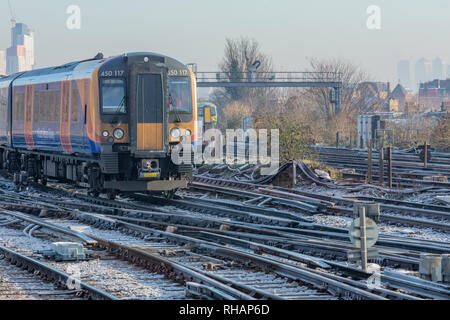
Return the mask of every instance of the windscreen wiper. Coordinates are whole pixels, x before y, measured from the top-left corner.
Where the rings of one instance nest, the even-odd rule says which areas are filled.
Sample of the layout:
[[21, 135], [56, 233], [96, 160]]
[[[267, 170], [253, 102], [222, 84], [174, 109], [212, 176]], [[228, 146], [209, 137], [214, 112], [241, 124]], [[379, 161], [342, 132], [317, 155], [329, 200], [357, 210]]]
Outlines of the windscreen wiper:
[[117, 118], [119, 114], [120, 113], [124, 113], [120, 111], [123, 109], [121, 108], [125, 106], [125, 102], [126, 96], [124, 96], [119, 104], [115, 110], [114, 115], [115, 116], [111, 122], [114, 123], [118, 123], [121, 121]]
[[182, 121], [181, 117], [177, 110], [173, 105], [173, 98], [171, 94], [169, 94], [169, 111], [175, 113], [176, 119], [175, 123], [181, 123]]
[[115, 111], [115, 114], [120, 113], [124, 113], [122, 112], [121, 112], [122, 106], [123, 108], [125, 104], [125, 100], [126, 96], [123, 96], [122, 100], [121, 101]]
[[176, 108], [172, 108], [174, 109], [170, 110], [174, 112], [176, 116], [176, 121], [174, 122], [178, 123], [181, 123], [182, 121], [181, 117]]

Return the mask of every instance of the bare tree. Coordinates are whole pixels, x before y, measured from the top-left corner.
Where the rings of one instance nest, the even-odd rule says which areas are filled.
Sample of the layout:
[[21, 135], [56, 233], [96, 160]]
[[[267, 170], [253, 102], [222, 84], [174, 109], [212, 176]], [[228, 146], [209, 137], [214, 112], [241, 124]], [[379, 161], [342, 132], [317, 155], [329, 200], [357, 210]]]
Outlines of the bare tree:
[[444, 152], [450, 152], [450, 115], [448, 114], [447, 114], [439, 120], [437, 125], [434, 129], [432, 133], [432, 142], [433, 146], [437, 148], [439, 151]]
[[[226, 39], [224, 57], [219, 66], [227, 81], [235, 82], [248, 81], [250, 76], [249, 69], [256, 61], [260, 61], [260, 67], [257, 69], [259, 77], [264, 77], [263, 72], [272, 72], [272, 59], [261, 52], [258, 42], [254, 39], [242, 37], [238, 39]], [[234, 101], [241, 101], [251, 106], [254, 110], [263, 108], [269, 105], [272, 98], [270, 96], [273, 90], [269, 89], [239, 88], [224, 88], [215, 90], [213, 94], [213, 99], [216, 104], [220, 106], [225, 106]]]
[[[310, 71], [315, 72], [340, 73], [342, 77], [341, 104], [341, 113], [350, 114], [356, 116], [369, 110], [376, 103], [381, 102], [371, 98], [371, 91], [363, 84], [369, 82], [369, 76], [361, 69], [353, 63], [349, 61], [340, 59], [334, 59], [324, 60], [310, 59]], [[311, 88], [306, 91], [305, 97], [312, 103], [311, 107], [317, 108], [327, 120], [331, 120], [335, 113], [334, 107], [330, 100], [331, 91], [327, 88]]]

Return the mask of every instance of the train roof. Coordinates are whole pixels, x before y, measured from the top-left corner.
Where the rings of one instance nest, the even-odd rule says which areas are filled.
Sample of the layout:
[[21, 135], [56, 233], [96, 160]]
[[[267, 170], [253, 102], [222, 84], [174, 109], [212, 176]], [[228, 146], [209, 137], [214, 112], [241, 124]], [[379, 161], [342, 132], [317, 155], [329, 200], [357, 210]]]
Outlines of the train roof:
[[23, 74], [23, 72], [21, 73], [17, 73], [12, 75], [0, 77], [0, 87], [4, 88], [9, 86], [11, 82]]
[[178, 64], [180, 66], [186, 66], [179, 61], [175, 59], [158, 53], [150, 52], [133, 52], [131, 53], [127, 53], [106, 58], [103, 58], [103, 54], [97, 54], [95, 58], [79, 61], [71, 62], [58, 66], [44, 68], [28, 71], [10, 75], [6, 77], [0, 77], [0, 82], [6, 81], [10, 81], [14, 79], [19, 77], [24, 78], [36, 77], [56, 74], [61, 73], [68, 73], [72, 72], [79, 66], [84, 63], [92, 62], [97, 61], [101, 64], [126, 56], [131, 57], [143, 55], [148, 55], [165, 59], [174, 64]]
[[210, 106], [217, 107], [214, 103], [206, 102], [200, 102], [199, 101], [198, 106], [206, 106], [206, 105]]

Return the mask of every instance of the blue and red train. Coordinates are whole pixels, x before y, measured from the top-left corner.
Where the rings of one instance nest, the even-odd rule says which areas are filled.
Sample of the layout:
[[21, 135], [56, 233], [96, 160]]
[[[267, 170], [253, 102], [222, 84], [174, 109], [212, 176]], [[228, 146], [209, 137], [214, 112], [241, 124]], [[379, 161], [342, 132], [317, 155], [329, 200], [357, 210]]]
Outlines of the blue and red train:
[[173, 193], [176, 189], [186, 187], [192, 165], [175, 165], [171, 160], [171, 152], [184, 138], [194, 142], [197, 134], [197, 113], [195, 76], [187, 66], [167, 56], [145, 52], [126, 54], [105, 59], [101, 54], [92, 59], [70, 63], [60, 66], [20, 73], [0, 78], [0, 167], [14, 173], [18, 180], [31, 179], [45, 183], [50, 178], [72, 181], [81, 186], [88, 188], [91, 194], [107, 193], [112, 198], [119, 192], [143, 191]]

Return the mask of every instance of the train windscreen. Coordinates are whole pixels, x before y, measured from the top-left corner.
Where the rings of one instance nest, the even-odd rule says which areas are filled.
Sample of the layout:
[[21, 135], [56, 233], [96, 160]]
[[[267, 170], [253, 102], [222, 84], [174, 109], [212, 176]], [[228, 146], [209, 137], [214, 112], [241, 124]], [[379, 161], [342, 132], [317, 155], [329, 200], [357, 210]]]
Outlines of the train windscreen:
[[104, 114], [122, 114], [126, 113], [126, 102], [125, 83], [123, 79], [104, 79], [102, 82], [102, 110]]
[[185, 77], [171, 77], [169, 83], [169, 87], [170, 91], [169, 96], [169, 103], [170, 111], [173, 111], [191, 113], [192, 111], [192, 103], [191, 88], [189, 78]]

